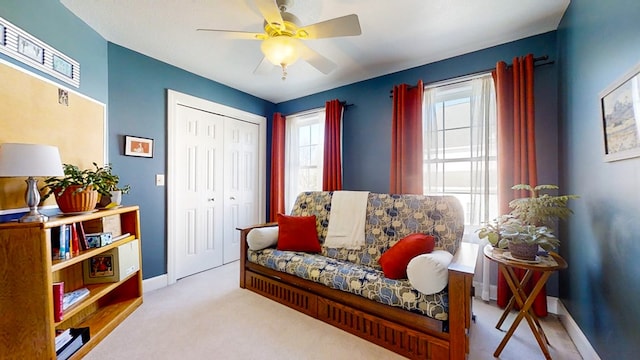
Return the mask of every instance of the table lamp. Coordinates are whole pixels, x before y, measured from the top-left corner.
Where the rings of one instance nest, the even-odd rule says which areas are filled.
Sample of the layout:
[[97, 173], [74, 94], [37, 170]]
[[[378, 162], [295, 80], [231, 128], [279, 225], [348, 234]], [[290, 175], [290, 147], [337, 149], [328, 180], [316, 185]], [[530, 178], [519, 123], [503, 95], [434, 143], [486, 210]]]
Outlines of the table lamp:
[[63, 170], [58, 148], [54, 146], [35, 144], [9, 143], [0, 144], [0, 177], [26, 177], [27, 188], [25, 192], [25, 199], [26, 203], [29, 208], [29, 212], [19, 219], [20, 222], [44, 222], [48, 220], [47, 216], [39, 213], [37, 207], [40, 201], [40, 195], [37, 184], [38, 180], [34, 177], [64, 176]]

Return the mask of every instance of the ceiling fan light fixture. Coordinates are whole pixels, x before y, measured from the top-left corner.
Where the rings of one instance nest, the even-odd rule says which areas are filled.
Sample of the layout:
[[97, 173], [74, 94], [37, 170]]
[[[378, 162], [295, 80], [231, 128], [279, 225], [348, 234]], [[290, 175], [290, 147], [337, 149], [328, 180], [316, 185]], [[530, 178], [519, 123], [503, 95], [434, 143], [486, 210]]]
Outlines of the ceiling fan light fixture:
[[291, 37], [283, 36], [279, 36], [277, 37], [272, 37], [264, 40], [261, 45], [261, 49], [266, 58], [273, 64], [279, 66], [289, 66], [296, 62], [300, 56], [299, 47], [299, 40]]

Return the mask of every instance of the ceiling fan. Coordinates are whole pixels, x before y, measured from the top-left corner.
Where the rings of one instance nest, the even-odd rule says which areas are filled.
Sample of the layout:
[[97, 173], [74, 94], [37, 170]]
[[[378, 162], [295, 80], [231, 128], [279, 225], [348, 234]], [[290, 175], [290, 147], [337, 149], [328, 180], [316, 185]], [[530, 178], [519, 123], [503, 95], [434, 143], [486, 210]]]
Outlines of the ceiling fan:
[[328, 74], [337, 67], [335, 63], [305, 45], [301, 40], [349, 36], [356, 36], [362, 34], [357, 14], [352, 14], [304, 26], [300, 25], [300, 20], [294, 15], [287, 11], [293, 4], [293, 0], [254, 0], [264, 19], [264, 33], [211, 29], [196, 29], [200, 31], [222, 32], [228, 33], [239, 39], [262, 40], [261, 49], [265, 57], [253, 72], [258, 74], [268, 72], [274, 65], [282, 67], [282, 80], [286, 79], [288, 66], [292, 65], [299, 57], [323, 73]]

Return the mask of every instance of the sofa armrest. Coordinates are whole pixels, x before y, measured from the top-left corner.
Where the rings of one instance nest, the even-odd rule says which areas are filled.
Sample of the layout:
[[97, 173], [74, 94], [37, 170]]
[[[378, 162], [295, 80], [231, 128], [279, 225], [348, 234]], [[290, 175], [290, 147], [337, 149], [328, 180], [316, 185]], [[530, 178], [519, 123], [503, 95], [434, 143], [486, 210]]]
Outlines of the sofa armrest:
[[474, 275], [475, 271], [476, 264], [478, 252], [478, 245], [476, 244], [466, 242], [462, 242], [448, 267], [449, 271], [455, 271], [460, 273]]
[[448, 290], [449, 292], [449, 322], [450, 344], [450, 359], [464, 359], [469, 350], [469, 332], [471, 324], [472, 312], [472, 296], [473, 280], [478, 252], [478, 245], [470, 243], [462, 242], [451, 263], [448, 268], [449, 278]]
[[240, 230], [239, 231], [248, 233], [251, 229], [263, 227], [277, 226], [278, 225], [277, 222], [269, 222], [267, 223], [257, 224], [242, 228], [240, 227], [236, 228], [236, 230]]
[[267, 223], [263, 223], [241, 228], [235, 228], [240, 231], [240, 285], [241, 288], [245, 288], [245, 270], [248, 248], [247, 239], [247, 235], [252, 229], [265, 227], [278, 226], [277, 222], [271, 222]]

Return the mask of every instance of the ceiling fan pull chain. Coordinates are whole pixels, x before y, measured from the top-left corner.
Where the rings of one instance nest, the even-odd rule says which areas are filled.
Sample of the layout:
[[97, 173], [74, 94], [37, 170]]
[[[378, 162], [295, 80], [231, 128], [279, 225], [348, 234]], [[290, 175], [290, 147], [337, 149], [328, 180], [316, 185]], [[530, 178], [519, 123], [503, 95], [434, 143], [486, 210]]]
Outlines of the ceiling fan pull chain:
[[286, 64], [282, 63], [281, 65], [282, 69], [282, 75], [281, 79], [284, 81], [285, 81], [288, 74], [287, 72], [287, 68]]

